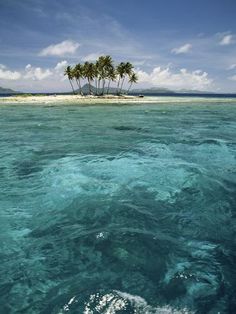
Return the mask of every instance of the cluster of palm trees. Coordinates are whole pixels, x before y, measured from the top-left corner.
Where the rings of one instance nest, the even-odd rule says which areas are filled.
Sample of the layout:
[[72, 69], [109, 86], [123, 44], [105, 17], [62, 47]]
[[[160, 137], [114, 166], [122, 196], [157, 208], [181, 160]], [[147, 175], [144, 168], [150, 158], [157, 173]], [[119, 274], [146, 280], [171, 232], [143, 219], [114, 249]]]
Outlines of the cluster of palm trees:
[[[78, 87], [80, 95], [83, 95], [82, 87], [81, 85], [83, 80], [87, 80], [89, 88], [89, 94], [94, 94], [98, 96], [106, 94], [110, 94], [109, 93], [111, 82], [116, 82], [116, 94], [119, 95], [123, 92], [124, 83], [128, 83], [129, 86], [126, 92], [127, 94], [134, 83], [137, 83], [138, 79], [137, 75], [134, 71], [133, 65], [129, 62], [122, 62], [115, 66], [111, 56], [107, 55], [108, 56], [101, 56], [93, 63], [87, 61], [83, 64], [77, 64], [73, 67], [69, 66], [66, 67], [64, 75], [68, 77], [73, 93], [76, 94], [75, 89], [73, 84], [76, 83]], [[92, 82], [95, 86], [92, 91]]]

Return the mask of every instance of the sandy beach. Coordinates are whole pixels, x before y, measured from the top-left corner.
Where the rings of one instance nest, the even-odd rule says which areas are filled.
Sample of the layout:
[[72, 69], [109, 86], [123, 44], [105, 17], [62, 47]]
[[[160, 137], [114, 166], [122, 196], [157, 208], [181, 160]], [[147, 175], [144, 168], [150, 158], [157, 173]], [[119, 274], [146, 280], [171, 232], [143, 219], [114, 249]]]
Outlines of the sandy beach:
[[[17, 96], [0, 97], [0, 105], [8, 104], [41, 105], [47, 104], [50, 105], [69, 105], [76, 104], [80, 105], [99, 104], [127, 104], [148, 103], [152, 104], [161, 103], [183, 103], [192, 102], [196, 103], [202, 100], [209, 102], [224, 102], [226, 98], [212, 98], [198, 97], [168, 96], [149, 96], [141, 97], [124, 95], [126, 96], [117, 96], [113, 95], [99, 96], [62, 95], [15, 95]], [[236, 98], [228, 98], [227, 101], [236, 102]]]
[[142, 98], [137, 96], [117, 96], [113, 95], [99, 96], [95, 96], [65, 95], [31, 95], [27, 96], [23, 95], [18, 95], [16, 96], [4, 97], [0, 97], [0, 103], [3, 104], [7, 103], [22, 104], [56, 104], [54, 103], [61, 104], [98, 104], [103, 103], [101, 104], [108, 103], [122, 103], [151, 102], [156, 101], [151, 97]]

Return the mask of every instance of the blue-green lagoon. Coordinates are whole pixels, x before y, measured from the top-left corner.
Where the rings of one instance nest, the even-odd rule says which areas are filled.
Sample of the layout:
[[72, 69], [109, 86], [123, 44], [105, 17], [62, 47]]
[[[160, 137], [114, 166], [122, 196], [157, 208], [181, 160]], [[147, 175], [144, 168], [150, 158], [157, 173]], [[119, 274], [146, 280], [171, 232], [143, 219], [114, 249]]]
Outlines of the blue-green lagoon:
[[185, 103], [178, 102], [128, 105], [18, 105], [10, 104], [0, 105], [0, 313], [53, 314], [68, 313], [72, 314], [175, 313], [235, 313], [236, 307], [236, 101], [226, 99], [216, 100], [203, 99], [193, 102], [190, 97]]

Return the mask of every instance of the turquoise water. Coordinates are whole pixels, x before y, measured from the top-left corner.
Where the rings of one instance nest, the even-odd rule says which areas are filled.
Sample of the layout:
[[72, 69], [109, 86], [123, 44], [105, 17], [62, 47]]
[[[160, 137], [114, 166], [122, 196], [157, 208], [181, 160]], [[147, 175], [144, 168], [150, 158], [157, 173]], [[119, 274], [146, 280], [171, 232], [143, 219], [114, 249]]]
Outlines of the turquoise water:
[[68, 106], [0, 105], [0, 295], [1, 313], [38, 313], [42, 314], [81, 313], [87, 314], [98, 313], [108, 314], [139, 313], [235, 313], [236, 303], [236, 102], [207, 103], [207, 100], [192, 104], [190, 99], [186, 104], [146, 104], [123, 106]]

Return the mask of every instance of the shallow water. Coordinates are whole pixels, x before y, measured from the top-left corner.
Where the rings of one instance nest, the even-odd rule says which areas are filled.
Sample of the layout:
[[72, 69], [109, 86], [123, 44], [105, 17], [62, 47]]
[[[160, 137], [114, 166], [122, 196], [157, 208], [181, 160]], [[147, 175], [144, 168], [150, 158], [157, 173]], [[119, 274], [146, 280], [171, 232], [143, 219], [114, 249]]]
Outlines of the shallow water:
[[37, 106], [5, 105], [0, 107], [0, 293], [1, 313], [52, 314], [67, 313], [102, 314], [133, 313], [236, 313], [236, 223], [236, 102], [209, 103], [205, 100], [191, 105], [191, 98], [188, 103], [150, 105], [108, 106]]

